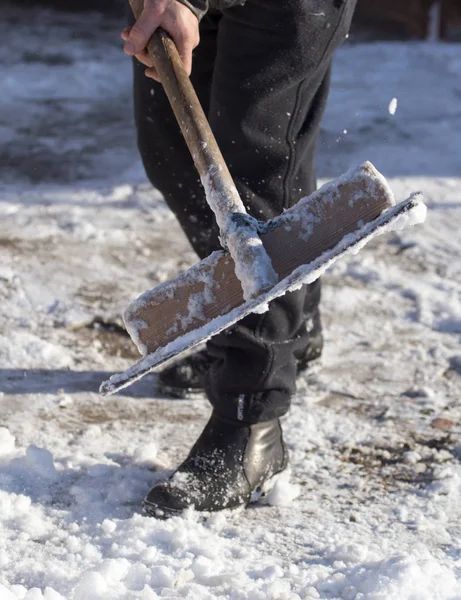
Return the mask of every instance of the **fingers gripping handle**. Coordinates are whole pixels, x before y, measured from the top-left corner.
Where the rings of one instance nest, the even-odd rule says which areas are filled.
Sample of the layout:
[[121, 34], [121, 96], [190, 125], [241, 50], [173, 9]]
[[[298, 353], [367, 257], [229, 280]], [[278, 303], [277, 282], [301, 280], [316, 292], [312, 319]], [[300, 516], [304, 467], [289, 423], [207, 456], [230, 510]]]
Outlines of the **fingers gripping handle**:
[[[248, 215], [224, 160], [190, 80], [185, 71], [174, 42], [165, 31], [159, 29], [154, 32], [147, 49], [154, 63], [204, 186], [207, 201], [214, 213], [220, 230], [222, 241], [227, 247], [234, 261], [236, 274], [242, 285], [245, 301], [254, 298], [277, 283], [278, 277], [259, 237], [257, 221]], [[134, 16], [138, 19], [143, 9], [143, 0], [129, 0]], [[240, 214], [243, 218], [236, 219], [235, 214]]]

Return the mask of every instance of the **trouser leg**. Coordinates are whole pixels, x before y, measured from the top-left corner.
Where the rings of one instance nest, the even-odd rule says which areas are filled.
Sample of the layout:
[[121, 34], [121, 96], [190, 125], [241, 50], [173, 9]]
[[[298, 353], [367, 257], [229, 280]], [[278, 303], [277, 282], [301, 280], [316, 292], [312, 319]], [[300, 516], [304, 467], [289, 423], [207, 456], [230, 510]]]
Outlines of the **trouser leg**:
[[[209, 113], [210, 123], [249, 213], [257, 218], [266, 219], [275, 216], [315, 189], [315, 151], [320, 122], [327, 100], [332, 53], [347, 33], [355, 2], [308, 0], [247, 0], [246, 4], [224, 11], [220, 25]], [[304, 288], [273, 301], [268, 312], [262, 315], [251, 315], [232, 329], [213, 338], [207, 346], [215, 358], [206, 380], [207, 393], [217, 412], [227, 417], [252, 423], [280, 417], [288, 410], [291, 395], [295, 390], [296, 368], [295, 356], [308, 342], [308, 333], [304, 320], [304, 309], [315, 312], [320, 292], [318, 284], [308, 290]]]

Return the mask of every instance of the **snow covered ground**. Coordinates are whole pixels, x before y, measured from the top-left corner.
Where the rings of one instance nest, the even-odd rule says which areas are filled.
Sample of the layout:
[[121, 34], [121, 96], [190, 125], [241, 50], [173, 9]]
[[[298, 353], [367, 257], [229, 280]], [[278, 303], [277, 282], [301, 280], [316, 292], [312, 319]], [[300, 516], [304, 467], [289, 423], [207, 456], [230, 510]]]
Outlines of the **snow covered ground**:
[[[321, 178], [329, 179], [368, 158], [387, 176], [398, 200], [421, 188], [429, 207], [426, 225], [378, 239], [353, 258], [338, 263], [325, 277], [323, 311], [327, 344], [322, 361], [304, 376], [284, 425], [292, 459], [292, 480], [280, 484], [264, 505], [204, 519], [193, 513], [163, 522], [148, 518], [139, 512], [140, 500], [152, 484], [180, 462], [203, 427], [209, 411], [205, 398], [174, 400], [158, 397], [153, 376], [114, 397], [102, 399], [96, 393], [101, 380], [137, 359], [137, 352], [120, 328], [120, 315], [128, 300], [194, 262], [194, 256], [158, 193], [148, 188], [136, 153], [130, 110], [130, 64], [120, 51], [119, 24], [94, 13], [80, 16], [20, 9], [2, 3], [0, 27], [4, 50], [0, 58], [0, 142], [0, 600], [125, 600], [167, 598], [254, 600], [278, 599], [415, 600], [461, 599], [461, 104], [461, 45], [403, 44], [347, 45], [336, 56], [332, 93], [318, 153]], [[395, 115], [388, 107], [397, 98]]]

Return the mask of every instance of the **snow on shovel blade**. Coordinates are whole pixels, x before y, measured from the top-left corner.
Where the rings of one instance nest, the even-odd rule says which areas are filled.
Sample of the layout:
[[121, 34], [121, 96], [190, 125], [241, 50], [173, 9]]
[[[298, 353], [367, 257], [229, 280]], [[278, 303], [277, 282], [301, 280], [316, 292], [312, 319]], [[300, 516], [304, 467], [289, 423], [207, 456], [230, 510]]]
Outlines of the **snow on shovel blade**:
[[233, 264], [228, 254], [222, 251], [215, 252], [174, 280], [165, 283], [142, 295], [127, 308], [124, 317], [127, 330], [145, 357], [124, 372], [113, 376], [101, 385], [100, 392], [104, 395], [111, 394], [135, 382], [148, 373], [174, 359], [181, 353], [201, 343], [253, 312], [258, 312], [273, 299], [316, 279], [341, 256], [358, 250], [373, 237], [388, 230], [424, 220], [426, 208], [417, 195], [395, 207], [393, 196], [385, 180], [369, 162], [324, 186], [278, 217], [265, 224], [266, 231], [261, 237], [280, 280], [275, 286], [257, 298], [244, 302], [240, 284], [233, 271]]
[[[338, 243], [344, 235], [356, 230], [360, 225], [374, 219], [385, 209], [395, 203], [392, 193], [383, 178], [370, 163], [366, 163], [325, 186], [278, 217], [264, 224], [268, 233], [261, 233], [261, 240], [281, 281], [302, 264], [307, 264]], [[167, 345], [175, 339], [190, 332], [244, 304], [242, 288], [235, 274], [233, 261], [229, 254], [223, 251], [217, 251], [173, 280], [162, 284], [143, 294], [126, 308], [124, 319], [127, 330], [143, 356], [150, 354]]]

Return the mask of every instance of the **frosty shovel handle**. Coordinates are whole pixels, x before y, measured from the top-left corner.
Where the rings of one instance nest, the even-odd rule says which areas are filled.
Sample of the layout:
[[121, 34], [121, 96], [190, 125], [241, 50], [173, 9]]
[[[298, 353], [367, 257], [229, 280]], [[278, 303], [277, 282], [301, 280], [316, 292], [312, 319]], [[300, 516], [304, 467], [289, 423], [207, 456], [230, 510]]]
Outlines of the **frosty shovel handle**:
[[[277, 283], [278, 279], [270, 260], [259, 237], [257, 221], [251, 218], [247, 213], [189, 78], [185, 71], [174, 41], [165, 31], [159, 28], [154, 33], [148, 44], [147, 49], [153, 61], [204, 186], [208, 203], [215, 214], [223, 242], [227, 247], [234, 261], [236, 274], [242, 284], [245, 300], [257, 296]], [[143, 0], [129, 0], [135, 18], [139, 18], [143, 7]]]

